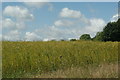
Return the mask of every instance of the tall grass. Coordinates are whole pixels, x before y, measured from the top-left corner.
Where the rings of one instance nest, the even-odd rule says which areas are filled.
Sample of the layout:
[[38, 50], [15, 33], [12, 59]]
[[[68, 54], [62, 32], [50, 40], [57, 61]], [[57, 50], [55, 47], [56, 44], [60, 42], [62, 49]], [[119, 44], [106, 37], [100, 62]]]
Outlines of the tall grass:
[[118, 64], [101, 64], [100, 66], [96, 67], [91, 67], [89, 66], [88, 68], [78, 67], [74, 67], [68, 68], [63, 70], [63, 69], [51, 72], [41, 74], [33, 75], [28, 74], [24, 75], [24, 77], [35, 78], [118, 78]]
[[66, 41], [61, 42], [55, 41], [49, 41], [47, 42], [3, 42], [2, 45], [2, 70], [3, 78], [18, 78], [23, 77], [23, 75], [27, 73], [30, 74], [41, 74], [49, 72], [56, 71], [59, 69], [63, 69], [63, 70], [67, 68], [78, 67], [88, 68], [88, 66], [92, 66], [97, 67], [101, 64], [108, 63], [108, 64], [115, 63], [118, 61], [118, 42], [101, 42], [83, 41], [72, 41], [74, 42]]
[[0, 40], [0, 79], [2, 79], [2, 42]]

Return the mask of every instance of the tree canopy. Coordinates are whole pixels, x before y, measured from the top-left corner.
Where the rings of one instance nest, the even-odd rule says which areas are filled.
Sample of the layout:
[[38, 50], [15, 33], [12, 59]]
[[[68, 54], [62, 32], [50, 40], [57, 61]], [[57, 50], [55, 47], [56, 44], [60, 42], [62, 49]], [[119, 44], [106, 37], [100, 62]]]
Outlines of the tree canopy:
[[80, 40], [91, 40], [91, 38], [89, 34], [83, 34], [82, 36], [81, 34]]
[[104, 41], [120, 41], [120, 20], [119, 18], [117, 22], [109, 22], [104, 28], [102, 32], [98, 32], [96, 35], [93, 39], [93, 40]]
[[103, 32], [97, 32], [96, 36], [93, 38], [92, 39], [92, 40], [99, 41], [103, 41], [102, 35], [103, 37]]
[[120, 20], [119, 18], [117, 22], [111, 22], [106, 25], [103, 30], [103, 33], [102, 37], [103, 41], [120, 41]]

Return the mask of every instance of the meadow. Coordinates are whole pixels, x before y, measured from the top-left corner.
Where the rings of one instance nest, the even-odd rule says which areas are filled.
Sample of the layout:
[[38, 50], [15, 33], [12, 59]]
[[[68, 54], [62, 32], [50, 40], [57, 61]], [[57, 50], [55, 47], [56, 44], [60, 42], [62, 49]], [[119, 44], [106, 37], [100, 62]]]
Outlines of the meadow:
[[0, 80], [2, 77], [2, 42], [0, 40]]
[[5, 78], [50, 78], [117, 78], [118, 76], [118, 46], [119, 42], [110, 42], [84, 41], [52, 41], [44, 42], [40, 41], [28, 42], [21, 41], [17, 42], [3, 41], [2, 44], [2, 77]]

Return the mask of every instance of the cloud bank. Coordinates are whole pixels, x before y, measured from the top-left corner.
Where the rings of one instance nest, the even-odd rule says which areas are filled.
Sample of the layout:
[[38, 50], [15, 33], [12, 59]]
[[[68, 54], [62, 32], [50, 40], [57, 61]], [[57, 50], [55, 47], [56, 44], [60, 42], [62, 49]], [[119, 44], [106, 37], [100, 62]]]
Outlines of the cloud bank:
[[[58, 40], [63, 39], [67, 39], [76, 38], [78, 39], [82, 34], [86, 34], [86, 33], [91, 35], [91, 37], [94, 37], [97, 32], [102, 31], [105, 25], [106, 25], [105, 21], [101, 18], [87, 18], [81, 11], [68, 8], [69, 7], [62, 8], [60, 12], [59, 10], [58, 17], [60, 17], [56, 19], [52, 24], [52, 25], [41, 27], [43, 28], [39, 27], [38, 28], [31, 31], [24, 31], [27, 26], [26, 24], [27, 22], [31, 22], [36, 18], [34, 14], [29, 10], [34, 7], [35, 8], [41, 8], [46, 5], [51, 5], [48, 3], [23, 3], [30, 8], [27, 8], [19, 6], [6, 6], [4, 10], [3, 11], [3, 25], [2, 27], [4, 31], [7, 30], [8, 30], [8, 33], [4, 32], [3, 36], [3, 40], [9, 40], [14, 41], [18, 40], [33, 41], [41, 40], [46, 41], [54, 39]], [[117, 21], [117, 19], [118, 15], [116, 14], [111, 18], [111, 22]], [[0, 36], [1, 38], [1, 34]]]
[[[64, 8], [60, 11], [59, 15], [61, 18], [55, 21], [52, 26], [46, 27], [48, 28], [37, 29], [32, 32], [28, 32], [31, 33], [35, 34], [31, 36], [37, 38], [41, 38], [39, 37], [42, 36], [41, 40], [43, 38], [44, 41], [54, 39], [58, 40], [63, 39], [68, 39], [72, 37], [73, 38], [79, 38], [81, 34], [87, 33], [91, 35], [93, 36], [91, 37], [95, 36], [95, 35], [98, 31], [102, 31], [102, 30], [106, 23], [105, 22], [103, 19], [95, 18], [90, 19], [85, 17], [84, 14], [83, 14], [79, 11], [73, 10], [68, 8]], [[75, 19], [76, 20], [71, 20], [71, 19]], [[25, 35], [28, 37], [30, 36]]]

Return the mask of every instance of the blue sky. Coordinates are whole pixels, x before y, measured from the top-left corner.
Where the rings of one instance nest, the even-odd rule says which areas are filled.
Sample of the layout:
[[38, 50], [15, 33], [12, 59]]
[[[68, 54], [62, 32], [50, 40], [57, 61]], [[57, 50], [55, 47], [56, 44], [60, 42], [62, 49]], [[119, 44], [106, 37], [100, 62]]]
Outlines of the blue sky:
[[58, 40], [63, 39], [77, 38], [77, 40], [80, 36], [81, 35], [86, 33], [91, 35], [91, 37], [94, 37], [97, 32], [102, 31], [103, 27], [109, 22], [112, 21], [116, 21], [116, 19], [118, 11], [118, 3], [116, 2], [50, 2], [42, 3], [44, 2], [31, 2], [33, 3], [25, 2], [6, 2], [2, 4], [3, 21], [3, 25], [2, 29], [3, 33], [3, 39], [6, 40], [13, 40], [11, 41], [18, 40], [24, 40], [28, 41], [39, 40], [49, 40], [54, 39]]

